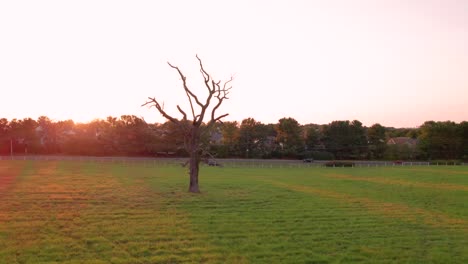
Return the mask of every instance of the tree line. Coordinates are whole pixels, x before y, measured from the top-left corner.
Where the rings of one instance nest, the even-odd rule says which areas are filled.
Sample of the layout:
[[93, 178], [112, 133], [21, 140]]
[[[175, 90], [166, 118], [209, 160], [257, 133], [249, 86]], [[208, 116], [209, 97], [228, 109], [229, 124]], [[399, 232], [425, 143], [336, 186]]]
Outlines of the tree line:
[[[399, 128], [387, 127], [377, 124], [367, 127], [357, 120], [349, 121], [334, 121], [326, 125], [310, 124], [301, 125], [294, 118], [286, 117], [273, 124], [265, 124], [252, 118], [246, 118], [240, 122], [232, 121], [208, 127], [201, 125], [201, 153], [204, 157], [227, 158], [261, 158], [339, 160], [367, 159], [372, 160], [403, 160], [468, 159], [468, 121], [458, 123], [449, 121], [441, 122], [428, 121], [417, 128]], [[133, 115], [124, 115], [120, 117], [109, 117], [105, 120], [99, 119], [86, 123], [76, 123], [71, 120], [54, 121], [43, 115], [36, 120], [29, 118], [9, 120], [5, 118], [0, 118], [0, 155], [58, 154], [63, 155], [116, 156], [139, 156], [184, 157], [189, 156], [184, 147], [184, 132], [176, 125], [170, 122], [162, 123], [148, 123], [143, 119]]]

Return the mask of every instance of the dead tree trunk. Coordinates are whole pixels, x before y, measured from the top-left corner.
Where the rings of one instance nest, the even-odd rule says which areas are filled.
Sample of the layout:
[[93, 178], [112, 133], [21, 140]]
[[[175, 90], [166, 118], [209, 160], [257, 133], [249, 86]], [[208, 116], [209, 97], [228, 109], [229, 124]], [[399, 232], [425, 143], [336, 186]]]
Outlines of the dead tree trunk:
[[[177, 71], [182, 80], [183, 88], [188, 99], [192, 116], [192, 120], [187, 119], [187, 113], [177, 104], [177, 109], [182, 115], [182, 119], [177, 119], [168, 114], [154, 97], [149, 99], [144, 105], [154, 106], [163, 117], [178, 125], [180, 129], [184, 131], [185, 150], [190, 154], [189, 163], [189, 175], [190, 179], [189, 192], [200, 193], [198, 178], [199, 174], [199, 166], [201, 158], [201, 128], [206, 113], [211, 111], [211, 115], [209, 120], [206, 124], [208, 128], [228, 115], [227, 113], [216, 117], [216, 111], [221, 105], [224, 100], [229, 98], [227, 96], [232, 87], [227, 85], [234, 79], [232, 77], [221, 85], [221, 81], [215, 81], [204, 69], [202, 62], [198, 56], [196, 56], [200, 66], [200, 72], [203, 77], [205, 85], [208, 91], [208, 95], [205, 102], [200, 101], [198, 97], [189, 89], [186, 82], [186, 78], [182, 73], [178, 67], [174, 66], [168, 62], [169, 66]], [[218, 100], [210, 109], [210, 104], [213, 100]], [[195, 113], [196, 110], [200, 110], [198, 114]]]
[[200, 192], [199, 187], [198, 180], [199, 170], [200, 158], [201, 160], [199, 146], [200, 142], [199, 127], [193, 127], [190, 134], [191, 139], [189, 144], [190, 144], [189, 148], [190, 154], [189, 152], [190, 157], [189, 162], [189, 177], [190, 179], [189, 192], [197, 193]]

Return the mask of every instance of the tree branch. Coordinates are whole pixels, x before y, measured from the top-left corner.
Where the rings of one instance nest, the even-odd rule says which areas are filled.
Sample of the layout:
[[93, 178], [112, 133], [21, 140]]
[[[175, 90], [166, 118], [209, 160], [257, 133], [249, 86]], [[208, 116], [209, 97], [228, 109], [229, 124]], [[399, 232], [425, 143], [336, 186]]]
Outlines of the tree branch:
[[202, 124], [204, 116], [205, 116], [205, 113], [210, 103], [211, 99], [213, 95], [213, 94], [211, 91], [208, 96], [205, 104], [202, 108], [201, 113], [199, 115], [199, 119], [197, 120], [197, 124], [200, 125]]
[[223, 118], [229, 115], [227, 112], [226, 114], [224, 114], [214, 119], [213, 122], [214, 123], [221, 120]]
[[196, 57], [199, 62], [200, 68], [200, 72], [201, 72], [204, 79], [205, 85], [210, 93], [212, 92], [212, 89], [209, 84], [211, 77], [205, 70], [202, 63], [201, 59], [200, 59], [197, 54]]
[[177, 105], [177, 108], [179, 111], [180, 112], [183, 114], [183, 120], [187, 120], [187, 116], [185, 112], [181, 109], [179, 105]]
[[159, 111], [161, 115], [172, 122], [176, 124], [179, 124], [179, 120], [178, 120], [175, 118], [166, 113], [159, 103], [155, 98], [148, 97], [149, 101], [148, 101], [141, 106], [151, 105], [150, 106], [150, 107], [153, 106]]
[[211, 121], [216, 122], [217, 120], [218, 122], [220, 118], [215, 118], [215, 113], [222, 103], [224, 99], [228, 99], [227, 95], [229, 94], [229, 90], [233, 87], [226, 88], [229, 83], [233, 81], [233, 77], [232, 77], [227, 81], [225, 82], [222, 89], [221, 88], [219, 84], [221, 83], [219, 81], [216, 85], [218, 89], [216, 90], [217, 94], [216, 96], [218, 100], [218, 102], [214, 108], [212, 110], [211, 117]]
[[[203, 107], [203, 104], [199, 101], [197, 96], [192, 92], [188, 88], [186, 82], [186, 78], [182, 73], [178, 67], [172, 65], [171, 63], [167, 62], [170, 67], [173, 68], [177, 70], [183, 82], [183, 87], [186, 92], [187, 93], [192, 97], [193, 97], [196, 103], [201, 107]], [[191, 102], [191, 100], [189, 97], [189, 101]]]
[[195, 120], [196, 118], [193, 105], [191, 98], [188, 92], [186, 90], [186, 94], [188, 98], [190, 105], [193, 118]]

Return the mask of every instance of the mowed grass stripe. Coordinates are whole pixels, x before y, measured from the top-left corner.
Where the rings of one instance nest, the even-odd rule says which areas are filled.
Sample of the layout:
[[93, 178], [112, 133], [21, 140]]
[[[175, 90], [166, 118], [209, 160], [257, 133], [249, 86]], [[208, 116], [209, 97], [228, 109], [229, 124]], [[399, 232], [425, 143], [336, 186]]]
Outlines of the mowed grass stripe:
[[[350, 175], [354, 177], [371, 178], [395, 181], [419, 182], [422, 184], [454, 184], [460, 186], [466, 186], [464, 177], [457, 176], [448, 176], [435, 172], [428, 176], [422, 175], [416, 175], [407, 168], [402, 169], [388, 168], [377, 168], [339, 168], [317, 169], [303, 169], [276, 171], [261, 171], [253, 172], [263, 176], [264, 178], [282, 181], [290, 184], [311, 186], [317, 188], [348, 194], [355, 197], [365, 197], [374, 200], [398, 204], [402, 204], [412, 207], [440, 213], [450, 217], [468, 220], [468, 212], [467, 208], [468, 192], [459, 190], [449, 190], [433, 188], [423, 188], [409, 185], [385, 184], [369, 181], [357, 181], [327, 177], [328, 174], [341, 174]], [[450, 181], [446, 180], [449, 177]]]
[[330, 173], [325, 175], [328, 177], [343, 180], [363, 181], [375, 183], [397, 185], [423, 188], [425, 188], [444, 190], [457, 191], [468, 191], [468, 186], [458, 185], [454, 184], [440, 183], [430, 183], [411, 181], [393, 179], [389, 179], [380, 177], [360, 177], [347, 174], [342, 174]]
[[342, 202], [359, 205], [367, 209], [371, 212], [380, 214], [392, 218], [396, 218], [415, 223], [422, 223], [436, 227], [459, 231], [468, 233], [468, 221], [461, 219], [450, 217], [446, 215], [417, 208], [409, 207], [405, 205], [386, 202], [381, 202], [363, 197], [354, 197], [346, 194], [333, 191], [306, 186], [289, 184], [283, 182], [270, 180], [265, 182], [267, 182], [277, 186], [300, 192], [308, 193], [334, 199]]
[[[403, 221], [393, 218], [388, 218], [380, 214], [373, 214], [361, 206], [339, 202], [335, 199], [309, 194], [267, 184], [262, 181], [265, 177], [253, 173], [246, 175], [235, 170], [220, 170], [208, 168], [203, 170], [205, 194], [189, 199], [184, 199], [184, 209], [190, 211], [193, 223], [210, 235], [212, 243], [235, 252], [240, 252], [253, 263], [281, 263], [348, 262], [391, 263], [398, 259], [401, 262], [415, 262], [430, 258], [459, 260], [468, 258], [464, 248], [467, 244], [464, 234], [450, 232], [450, 240], [456, 243], [451, 248], [446, 247], [448, 241], [440, 238], [446, 236], [446, 230]], [[238, 196], [222, 195], [228, 192], [243, 194]], [[258, 169], [257, 173], [266, 173]]]
[[[79, 217], [79, 209], [83, 204], [73, 198], [78, 193], [68, 189], [66, 185], [76, 186], [73, 182], [69, 182], [65, 185], [61, 184], [62, 179], [57, 174], [57, 162], [46, 162], [44, 163], [33, 163], [32, 169], [22, 177], [22, 181], [17, 185], [10, 199], [11, 203], [6, 211], [10, 216], [11, 220], [4, 226], [9, 238], [4, 246], [0, 254], [5, 263], [28, 262], [36, 262], [48, 260], [43, 256], [52, 248], [65, 244], [68, 238], [64, 237], [58, 240], [49, 241], [49, 237], [56, 234], [57, 225], [66, 226], [66, 221], [72, 218]], [[50, 186], [50, 190], [46, 188]]]
[[15, 182], [17, 177], [21, 174], [26, 164], [25, 162], [11, 161], [0, 161], [0, 198], [6, 194], [10, 189]]
[[468, 174], [468, 166], [460, 166], [449, 171], [443, 168], [435, 166], [419, 168], [421, 167], [400, 166], [396, 167], [390, 167], [380, 168], [372, 167], [368, 168], [364, 167], [354, 168], [329, 168], [326, 170], [321, 170], [323, 174], [331, 173], [351, 175], [353, 176], [360, 177], [382, 178], [394, 180], [401, 180], [412, 181], [431, 184], [450, 184], [459, 185], [467, 187], [468, 185], [468, 177], [464, 176]]

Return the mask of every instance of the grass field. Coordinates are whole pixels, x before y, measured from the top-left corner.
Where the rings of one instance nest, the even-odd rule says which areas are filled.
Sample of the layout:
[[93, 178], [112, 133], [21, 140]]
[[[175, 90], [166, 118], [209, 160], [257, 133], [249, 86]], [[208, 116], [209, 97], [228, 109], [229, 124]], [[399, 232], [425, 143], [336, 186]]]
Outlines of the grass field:
[[187, 193], [188, 178], [184, 168], [172, 167], [156, 168], [85, 162], [0, 161], [0, 263], [273, 263], [345, 263], [356, 262], [381, 263], [468, 263], [468, 167], [422, 167], [254, 169], [203, 167], [200, 178], [202, 194], [196, 195]]

